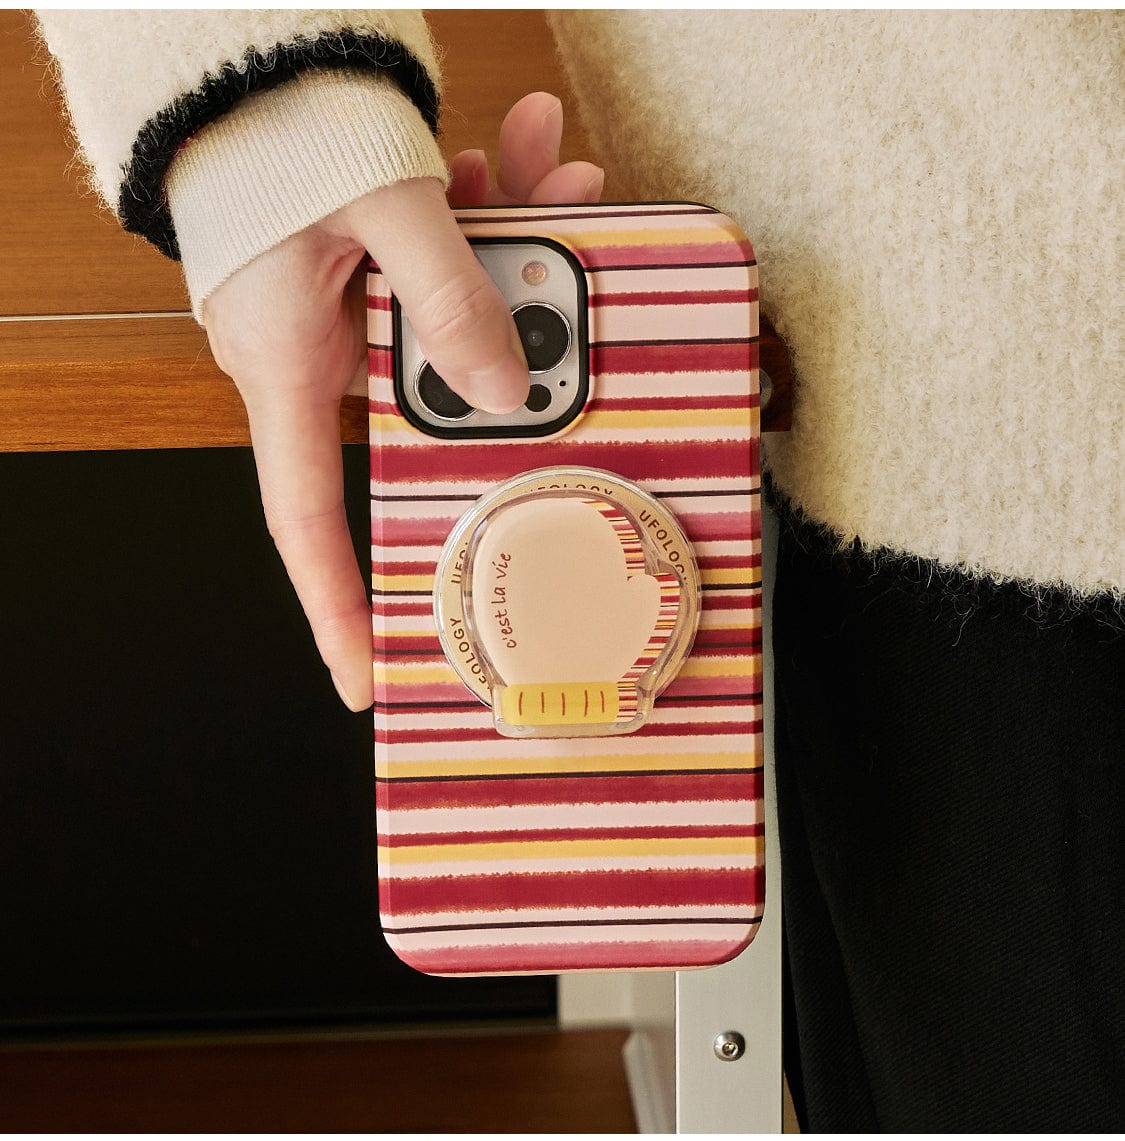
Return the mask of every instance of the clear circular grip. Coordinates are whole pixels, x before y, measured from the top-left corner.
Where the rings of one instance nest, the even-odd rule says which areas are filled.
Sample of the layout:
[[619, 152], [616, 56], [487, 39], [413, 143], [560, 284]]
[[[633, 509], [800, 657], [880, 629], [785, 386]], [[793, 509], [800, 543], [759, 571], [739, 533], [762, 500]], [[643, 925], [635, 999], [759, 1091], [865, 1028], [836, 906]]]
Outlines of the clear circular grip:
[[676, 675], [692, 648], [701, 608], [699, 574], [690, 544], [673, 516], [655, 499], [621, 476], [591, 468], [555, 467], [532, 471], [507, 482], [474, 504], [451, 532], [438, 562], [434, 593], [435, 616], [445, 655], [467, 686], [492, 708], [496, 730], [505, 736], [576, 737], [634, 732], [646, 723], [657, 695]]

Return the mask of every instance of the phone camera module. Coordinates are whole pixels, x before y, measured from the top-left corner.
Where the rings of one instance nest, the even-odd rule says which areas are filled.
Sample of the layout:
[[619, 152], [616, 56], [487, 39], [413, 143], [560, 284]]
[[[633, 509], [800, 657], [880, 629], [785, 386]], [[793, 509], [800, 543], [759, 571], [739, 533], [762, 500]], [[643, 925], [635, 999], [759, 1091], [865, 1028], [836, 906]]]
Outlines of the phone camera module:
[[541, 303], [528, 303], [515, 308], [513, 315], [530, 371], [534, 373], [544, 373], [558, 366], [567, 355], [571, 342], [571, 328], [564, 315], [552, 306]]
[[462, 419], [474, 412], [472, 406], [455, 393], [431, 365], [426, 361], [416, 378], [416, 390], [419, 401], [432, 415], [443, 420], [454, 421]]

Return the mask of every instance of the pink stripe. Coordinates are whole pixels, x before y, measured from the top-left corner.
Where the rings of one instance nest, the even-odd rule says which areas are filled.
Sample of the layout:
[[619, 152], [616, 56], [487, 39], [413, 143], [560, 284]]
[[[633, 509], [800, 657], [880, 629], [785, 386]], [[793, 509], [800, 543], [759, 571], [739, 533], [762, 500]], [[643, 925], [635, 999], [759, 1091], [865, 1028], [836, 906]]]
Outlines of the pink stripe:
[[[551, 451], [554, 462], [561, 465], [572, 464], [612, 470], [628, 479], [644, 481], [666, 477], [672, 471], [681, 479], [717, 478], [741, 472], [748, 473], [751, 454], [744, 441], [729, 440], [708, 441], [707, 445], [672, 443], [665, 441], [596, 443], [584, 442], [580, 439], [561, 439], [552, 443]], [[445, 449], [439, 458], [442, 479], [500, 483], [515, 474], [543, 466], [543, 444], [514, 442], [509, 444], [494, 442], [487, 447], [462, 447]], [[398, 445], [388, 445], [379, 449], [385, 468], [394, 471], [398, 480], [421, 483], [433, 476], [436, 461], [430, 449]]]
[[576, 251], [580, 261], [589, 268], [609, 268], [628, 265], [649, 266], [667, 266], [726, 263], [740, 261], [753, 261], [754, 253], [748, 241], [731, 241], [634, 246], [606, 246], [587, 247]]
[[[612, 943], [584, 942], [501, 946], [489, 948], [457, 947], [428, 950], [410, 949], [408, 937], [388, 936], [388, 941], [406, 962], [421, 971], [433, 974], [555, 972], [562, 970], [587, 969], [609, 970], [618, 969], [669, 968], [687, 965], [712, 966], [728, 961], [744, 949], [749, 936], [729, 942], [696, 940], [676, 942]], [[597, 939], [596, 932], [583, 928], [574, 938]], [[518, 938], [518, 932], [512, 932], [512, 939]]]
[[744, 825], [697, 825], [658, 827], [638, 826], [624, 826], [615, 828], [521, 829], [489, 831], [466, 831], [415, 833], [388, 835], [380, 833], [379, 842], [388, 847], [430, 846], [454, 844], [495, 844], [527, 841], [531, 843], [636, 839], [751, 838], [763, 835], [763, 824]]

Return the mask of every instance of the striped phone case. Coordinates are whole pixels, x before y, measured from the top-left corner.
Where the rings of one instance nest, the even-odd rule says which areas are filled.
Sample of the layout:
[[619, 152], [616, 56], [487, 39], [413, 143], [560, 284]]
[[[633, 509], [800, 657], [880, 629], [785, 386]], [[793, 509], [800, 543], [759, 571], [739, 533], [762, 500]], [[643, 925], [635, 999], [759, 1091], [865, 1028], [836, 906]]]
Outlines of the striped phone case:
[[[470, 209], [456, 212], [468, 239], [523, 238], [548, 241], [567, 251], [581, 268], [586, 290], [589, 391], [581, 416], [560, 433], [543, 439], [435, 439], [408, 423], [396, 400], [393, 305], [387, 284], [374, 265], [368, 279], [376, 785], [381, 920], [387, 941], [404, 962], [433, 975], [697, 968], [729, 960], [753, 939], [764, 905], [761, 743], [761, 577], [757, 271], [750, 243], [729, 219], [704, 205], [660, 204]], [[432, 601], [436, 562], [448, 536], [475, 501], [518, 474], [554, 465], [601, 469], [633, 482], [674, 516], [693, 547], [702, 582], [702, 608], [693, 649], [640, 730], [624, 736], [516, 739], [497, 735], [490, 710], [466, 686], [442, 654]]]

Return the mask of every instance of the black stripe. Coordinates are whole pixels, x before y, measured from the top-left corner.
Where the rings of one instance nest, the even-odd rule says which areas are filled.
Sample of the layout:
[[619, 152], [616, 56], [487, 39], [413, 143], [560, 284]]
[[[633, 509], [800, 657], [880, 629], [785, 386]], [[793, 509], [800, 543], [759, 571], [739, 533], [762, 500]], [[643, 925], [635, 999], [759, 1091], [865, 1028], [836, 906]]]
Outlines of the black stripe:
[[681, 345], [733, 345], [758, 343], [759, 337], [749, 337], [745, 338], [710, 338], [688, 339], [655, 339], [635, 340], [601, 341], [590, 342], [590, 348], [621, 347], [657, 347]]
[[760, 589], [763, 583], [759, 580], [746, 583], [726, 584], [701, 584], [700, 590], [704, 591], [716, 591], [733, 590]]
[[557, 772], [490, 774], [468, 773], [457, 775], [435, 776], [415, 776], [375, 777], [376, 783], [395, 784], [431, 782], [441, 783], [456, 782], [484, 782], [506, 780], [618, 777], [632, 777], [753, 774], [762, 772], [761, 766], [732, 768], [636, 770], [576, 771]]
[[230, 60], [206, 76], [198, 88], [175, 98], [142, 126], [135, 139], [119, 193], [118, 212], [126, 230], [143, 236], [169, 257], [178, 260], [180, 253], [164, 188], [165, 175], [180, 146], [204, 126], [218, 118], [247, 95], [274, 88], [307, 70], [345, 68], [384, 74], [393, 79], [418, 108], [431, 130], [437, 133], [439, 101], [436, 89], [421, 63], [399, 43], [374, 34], [360, 34], [348, 28], [259, 50], [250, 49], [238, 64]]
[[494, 931], [549, 928], [632, 926], [666, 926], [682, 924], [707, 925], [759, 925], [763, 917], [739, 915], [735, 916], [667, 918], [662, 917], [594, 920], [563, 920], [538, 922], [530, 921], [507, 923], [458, 924], [411, 927], [393, 927], [381, 924], [382, 930], [390, 934], [404, 935], [426, 933], [469, 931]]
[[[761, 488], [756, 484], [743, 488], [703, 490], [651, 491], [647, 493], [659, 499], [680, 498], [701, 498], [756, 495]], [[477, 494], [442, 494], [424, 495], [420, 494], [400, 495], [383, 495], [372, 493], [370, 499], [379, 502], [475, 502], [482, 496]]]
[[755, 495], [761, 488], [756, 484], [745, 488], [717, 490], [693, 490], [650, 492], [648, 493], [659, 499], [680, 498], [735, 496]]
[[[466, 217], [462, 210], [456, 211], [461, 220], [470, 222], [477, 221], [493, 223], [514, 223], [567, 220], [577, 220], [626, 217], [646, 217], [657, 218], [687, 216], [708, 216], [718, 213], [714, 209], [706, 207], [694, 209], [686, 209], [659, 211], [639, 209], [635, 210], [616, 210], [602, 209], [591, 212], [540, 212], [531, 206], [532, 215], [499, 215], [489, 212], [484, 213], [479, 217], [473, 215]], [[471, 207], [463, 210], [473, 212], [479, 210], [488, 211], [489, 208]]]

